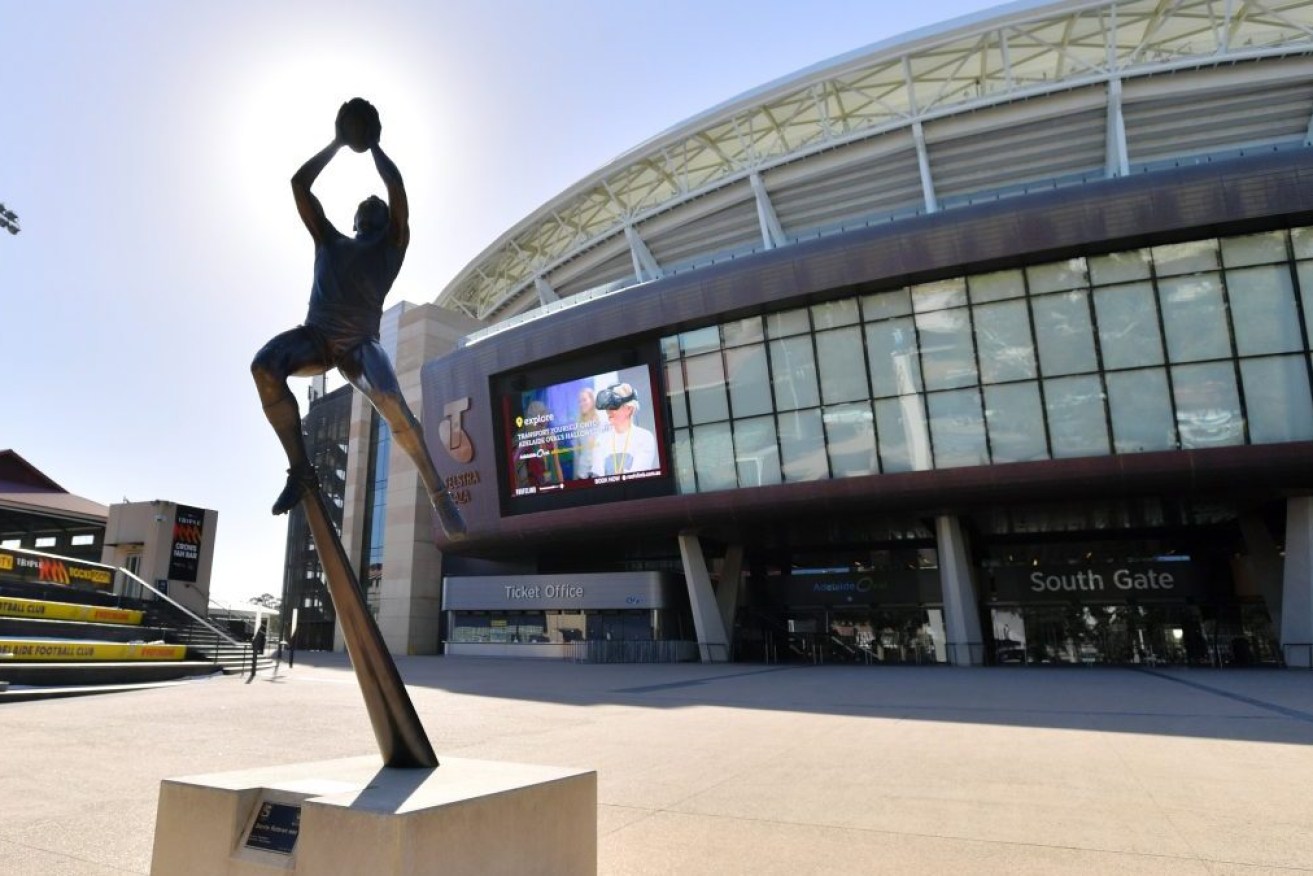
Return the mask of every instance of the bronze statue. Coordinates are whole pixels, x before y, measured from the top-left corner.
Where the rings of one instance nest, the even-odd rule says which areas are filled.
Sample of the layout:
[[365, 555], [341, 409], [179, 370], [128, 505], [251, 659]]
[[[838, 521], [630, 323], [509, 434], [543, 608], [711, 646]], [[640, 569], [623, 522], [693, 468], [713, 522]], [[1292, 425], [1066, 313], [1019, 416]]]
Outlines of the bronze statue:
[[[408, 206], [401, 174], [379, 145], [381, 126], [375, 107], [357, 97], [340, 108], [333, 141], [304, 164], [291, 179], [298, 211], [315, 243], [314, 278], [306, 323], [275, 337], [258, 352], [250, 367], [267, 417], [281, 441], [289, 461], [288, 479], [272, 510], [280, 515], [302, 503], [385, 766], [400, 768], [435, 768], [439, 764], [376, 623], [368, 610], [353, 569], [330, 518], [304, 443], [298, 406], [286, 382], [288, 377], [320, 374], [333, 367], [366, 396], [391, 427], [395, 441], [414, 459], [440, 522], [450, 539], [463, 537], [464, 522], [426, 450], [418, 422], [406, 404], [393, 369], [378, 340], [383, 302], [401, 267], [409, 241]], [[388, 202], [372, 196], [360, 204], [354, 218], [354, 238], [345, 237], [331, 225], [310, 186], [343, 145], [359, 152], [369, 151], [387, 188]]]
[[[424, 444], [420, 426], [403, 397], [394, 371], [378, 339], [383, 302], [400, 270], [409, 243], [408, 202], [400, 171], [379, 145], [381, 126], [376, 109], [358, 97], [339, 109], [334, 140], [299, 168], [291, 182], [298, 211], [315, 244], [314, 276], [308, 312], [304, 324], [274, 337], [257, 354], [250, 367], [267, 416], [287, 454], [289, 465], [287, 483], [272, 508], [275, 515], [286, 513], [309, 491], [318, 492], [318, 480], [305, 450], [298, 405], [286, 382], [288, 377], [318, 375], [334, 367], [357, 389], [363, 392], [391, 428], [393, 438], [414, 461], [447, 537], [459, 540], [465, 533], [464, 523]], [[354, 238], [343, 235], [330, 223], [310, 186], [343, 146], [370, 153], [387, 189], [388, 202], [373, 195], [361, 202], [354, 217]]]

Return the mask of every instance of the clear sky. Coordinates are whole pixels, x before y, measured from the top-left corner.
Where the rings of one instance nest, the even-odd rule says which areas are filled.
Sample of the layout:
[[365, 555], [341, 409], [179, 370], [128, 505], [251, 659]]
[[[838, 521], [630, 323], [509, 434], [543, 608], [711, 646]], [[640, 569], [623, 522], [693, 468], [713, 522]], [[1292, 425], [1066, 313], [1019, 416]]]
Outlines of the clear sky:
[[[261, 412], [247, 366], [267, 338], [302, 321], [308, 296], [313, 247], [295, 211], [287, 180], [303, 161], [331, 140], [335, 109], [353, 95], [368, 97], [381, 111], [384, 145], [405, 176], [411, 207], [412, 245], [388, 303], [431, 301], [469, 261], [520, 219], [617, 155], [689, 117], [757, 86], [862, 46], [988, 8], [990, 0], [925, 0], [916, 4], [866, 0], [542, 0], [184, 3], [173, 0], [0, 1], [0, 200], [20, 216], [20, 235], [0, 234], [0, 449], [13, 449], [71, 492], [104, 503], [164, 499], [219, 511], [212, 592], [219, 601], [236, 602], [264, 592], [280, 594], [287, 519], [269, 516], [287, 464]], [[367, 158], [344, 150], [315, 185], [331, 220], [345, 231], [358, 200], [382, 189]], [[296, 380], [292, 388], [304, 404], [307, 382]]]

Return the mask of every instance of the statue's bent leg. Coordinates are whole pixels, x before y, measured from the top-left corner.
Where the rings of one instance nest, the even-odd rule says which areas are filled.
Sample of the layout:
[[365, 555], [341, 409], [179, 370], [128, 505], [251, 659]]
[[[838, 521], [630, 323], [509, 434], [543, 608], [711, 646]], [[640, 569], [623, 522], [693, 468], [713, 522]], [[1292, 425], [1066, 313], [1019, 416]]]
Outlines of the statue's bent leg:
[[302, 327], [277, 335], [257, 353], [251, 365], [251, 370], [266, 416], [284, 449], [289, 463], [288, 480], [272, 509], [275, 515], [285, 513], [294, 507], [307, 489], [318, 489], [317, 477], [306, 452], [298, 405], [286, 381], [287, 377], [293, 374], [325, 370], [322, 352], [309, 333]]
[[434, 464], [423, 439], [421, 427], [406, 402], [390, 362], [378, 342], [370, 341], [358, 346], [339, 362], [339, 368], [348, 381], [367, 396], [371, 403], [388, 424], [395, 442], [402, 447], [416, 466], [441, 524], [449, 538], [458, 539], [464, 536], [466, 528], [462, 517]]

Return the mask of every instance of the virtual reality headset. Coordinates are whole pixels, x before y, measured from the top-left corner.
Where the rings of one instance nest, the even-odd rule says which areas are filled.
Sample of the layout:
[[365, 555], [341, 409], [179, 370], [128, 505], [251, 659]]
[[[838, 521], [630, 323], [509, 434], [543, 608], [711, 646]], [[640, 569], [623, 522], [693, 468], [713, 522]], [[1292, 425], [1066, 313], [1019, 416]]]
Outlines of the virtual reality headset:
[[595, 399], [595, 407], [599, 410], [617, 410], [626, 404], [635, 400], [635, 392], [629, 384], [617, 384], [597, 392]]

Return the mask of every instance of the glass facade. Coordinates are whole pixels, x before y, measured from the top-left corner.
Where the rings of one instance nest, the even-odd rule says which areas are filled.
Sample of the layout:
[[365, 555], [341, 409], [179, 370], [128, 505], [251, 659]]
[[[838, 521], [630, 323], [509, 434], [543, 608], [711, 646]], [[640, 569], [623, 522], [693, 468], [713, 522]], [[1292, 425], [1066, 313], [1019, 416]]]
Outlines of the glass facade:
[[369, 473], [365, 501], [365, 543], [362, 553], [364, 561], [358, 577], [364, 588], [368, 607], [376, 618], [381, 598], [381, 588], [391, 440], [390, 428], [376, 412], [371, 412]]
[[[282, 630], [292, 630], [292, 609], [298, 610], [295, 647], [306, 650], [332, 650], [335, 613], [317, 551], [300, 503], [289, 512], [288, 533], [281, 616]], [[331, 521], [340, 534], [343, 518], [352, 389], [348, 384], [312, 402], [302, 422], [307, 452], [316, 470]]]
[[1309, 336], [1313, 323], [1313, 227], [1233, 237], [1199, 240], [936, 281], [706, 327], [662, 339], [679, 492], [689, 493], [873, 474], [1029, 461], [1313, 439]]

